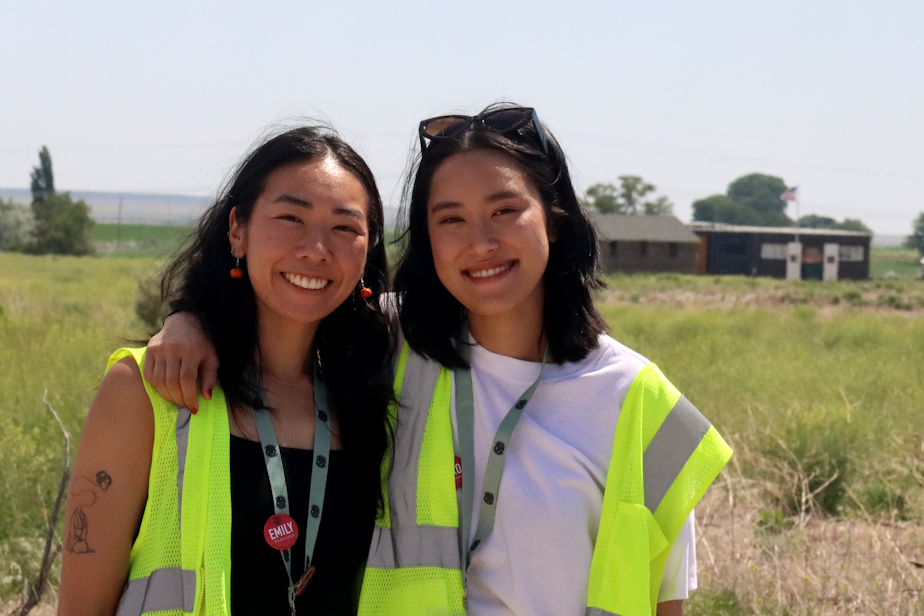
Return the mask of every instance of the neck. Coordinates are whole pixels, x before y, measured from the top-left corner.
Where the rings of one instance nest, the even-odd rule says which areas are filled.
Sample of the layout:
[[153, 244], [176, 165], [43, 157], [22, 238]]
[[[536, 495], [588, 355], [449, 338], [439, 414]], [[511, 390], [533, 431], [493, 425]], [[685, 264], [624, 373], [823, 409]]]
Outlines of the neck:
[[258, 320], [259, 368], [262, 376], [269, 376], [282, 382], [291, 384], [305, 381], [307, 376], [304, 370], [313, 349], [318, 322], [303, 324], [272, 318], [263, 318], [262, 314]]
[[542, 304], [537, 307], [520, 311], [488, 316], [469, 313], [470, 332], [477, 343], [490, 352], [526, 361], [541, 362], [547, 341], [543, 331], [543, 323]]

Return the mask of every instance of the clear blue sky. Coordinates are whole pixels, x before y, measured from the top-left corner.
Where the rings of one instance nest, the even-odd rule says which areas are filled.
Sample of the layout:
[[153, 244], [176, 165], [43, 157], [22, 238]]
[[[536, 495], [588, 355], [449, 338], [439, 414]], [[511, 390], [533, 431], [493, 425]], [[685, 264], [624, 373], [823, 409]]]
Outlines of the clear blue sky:
[[677, 216], [688, 221], [693, 200], [724, 191], [733, 178], [756, 171], [773, 174], [801, 187], [803, 213], [862, 218], [878, 233], [905, 233], [924, 206], [924, 7], [922, 0], [868, 2], [815, 0], [659, 2], [588, 1], [354, 2], [162, 1], [155, 3], [33, 1], [3, 3], [0, 42], [0, 186], [25, 188], [40, 145], [51, 148], [59, 189], [202, 194], [213, 192], [224, 174], [267, 124], [308, 116], [328, 119], [368, 158], [387, 201], [397, 204], [399, 182], [421, 118], [452, 111], [474, 112], [493, 100], [511, 100], [536, 107], [570, 155], [579, 189], [626, 174], [640, 174], [675, 202]]

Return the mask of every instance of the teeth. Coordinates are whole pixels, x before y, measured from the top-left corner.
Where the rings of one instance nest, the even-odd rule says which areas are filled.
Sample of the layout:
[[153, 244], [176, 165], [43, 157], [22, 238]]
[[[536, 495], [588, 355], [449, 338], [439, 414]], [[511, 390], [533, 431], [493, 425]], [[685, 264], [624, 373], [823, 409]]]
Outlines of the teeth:
[[470, 276], [476, 278], [484, 278], [488, 277], [493, 276], [506, 270], [513, 266], [509, 263], [504, 265], [498, 266], [494, 268], [482, 270], [472, 271], [470, 272]]
[[327, 286], [329, 282], [329, 280], [321, 278], [312, 278], [296, 274], [285, 273], [284, 276], [289, 282], [304, 289], [315, 290], [321, 289]]

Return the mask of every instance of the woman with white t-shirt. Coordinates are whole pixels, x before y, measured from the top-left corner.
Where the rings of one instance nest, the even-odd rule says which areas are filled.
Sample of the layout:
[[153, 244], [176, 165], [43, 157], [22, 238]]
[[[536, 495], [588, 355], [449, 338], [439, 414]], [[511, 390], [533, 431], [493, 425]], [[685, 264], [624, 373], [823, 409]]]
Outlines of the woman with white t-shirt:
[[[680, 614], [683, 600], [697, 584], [692, 507], [732, 454], [701, 414], [643, 357], [609, 337], [590, 295], [598, 288], [596, 235], [572, 187], [563, 152], [531, 108], [497, 105], [474, 116], [441, 116], [420, 123], [421, 159], [409, 183], [407, 247], [393, 285], [406, 346], [399, 360], [396, 387], [401, 389], [394, 460], [389, 481], [390, 518], [381, 522], [373, 539], [359, 614], [466, 613], [482, 616], [556, 614]], [[455, 453], [455, 499], [444, 468]], [[195, 377], [198, 359], [185, 357], [183, 363]]]

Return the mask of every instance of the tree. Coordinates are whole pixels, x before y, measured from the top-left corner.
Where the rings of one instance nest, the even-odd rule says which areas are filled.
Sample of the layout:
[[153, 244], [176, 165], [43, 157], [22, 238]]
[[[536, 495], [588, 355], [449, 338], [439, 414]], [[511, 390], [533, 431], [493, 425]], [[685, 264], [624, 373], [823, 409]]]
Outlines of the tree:
[[673, 215], [673, 203], [665, 196], [661, 196], [654, 200], [646, 202], [644, 204], [644, 215], [653, 216], [668, 216]]
[[738, 202], [746, 205], [761, 213], [766, 220], [779, 220], [784, 219], [791, 225], [791, 221], [784, 215], [787, 203], [779, 197], [788, 189], [783, 180], [779, 177], [755, 173], [738, 178], [729, 185], [727, 192], [728, 197]]
[[32, 241], [26, 245], [25, 251], [35, 254], [55, 254], [86, 255], [93, 251], [89, 236], [93, 223], [89, 216], [90, 206], [82, 200], [74, 202], [68, 192], [46, 196], [42, 201], [33, 203], [32, 207], [35, 223]]
[[617, 202], [617, 190], [616, 186], [610, 183], [596, 184], [589, 187], [586, 192], [582, 204], [586, 207], [605, 214], [619, 212], [619, 205]]
[[673, 211], [673, 205], [665, 195], [652, 200], [644, 200], [645, 197], [656, 190], [655, 186], [645, 181], [640, 176], [626, 175], [619, 177], [619, 186], [609, 183], [592, 185], [585, 193], [584, 205], [601, 213], [617, 213], [629, 215], [671, 215]]
[[799, 218], [798, 222], [798, 226], [802, 228], [832, 229], [836, 229], [838, 224], [836, 220], [832, 218], [810, 214]]
[[0, 250], [18, 250], [26, 243], [31, 234], [34, 224], [34, 218], [30, 209], [26, 206], [20, 205], [13, 202], [0, 200]]
[[844, 230], [873, 234], [873, 231], [859, 219], [853, 219], [845, 218], [843, 222], [839, 223], [838, 228]]
[[831, 229], [854, 231], [865, 233], [872, 233], [872, 230], [859, 219], [853, 219], [845, 218], [843, 222], [839, 222], [834, 218], [809, 214], [798, 219], [798, 226], [804, 228]]
[[31, 190], [33, 197], [33, 202], [40, 202], [55, 193], [52, 165], [50, 154], [46, 146], [42, 146], [39, 155], [40, 162], [38, 166], [34, 167], [31, 173]]
[[924, 257], [924, 212], [921, 212], [916, 218], [913, 223], [913, 231], [911, 235], [906, 238], [904, 245], [908, 248], [917, 250]]
[[748, 206], [738, 202], [726, 195], [713, 195], [704, 199], [699, 200], [693, 203], [693, 221], [713, 222], [731, 224], [761, 226], [762, 220], [760, 214]]

